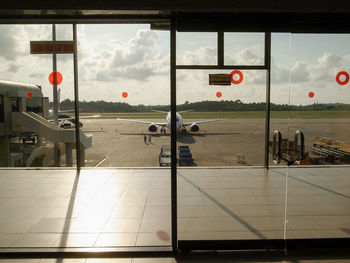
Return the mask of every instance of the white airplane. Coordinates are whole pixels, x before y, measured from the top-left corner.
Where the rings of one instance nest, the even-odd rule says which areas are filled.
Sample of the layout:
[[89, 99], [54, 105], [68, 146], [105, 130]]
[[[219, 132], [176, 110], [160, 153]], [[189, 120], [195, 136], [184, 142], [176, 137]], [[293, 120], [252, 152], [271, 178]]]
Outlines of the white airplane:
[[[189, 126], [191, 132], [197, 132], [201, 129], [200, 128], [198, 124], [223, 120], [225, 119], [212, 119], [193, 122], [184, 122], [182, 117], [180, 113], [192, 111], [193, 110], [185, 110], [187, 111], [182, 111], [176, 112], [176, 129], [177, 133], [185, 133], [186, 131], [186, 127]], [[169, 129], [170, 132], [171, 128], [171, 112], [154, 110], [152, 111], [163, 113], [167, 113], [166, 120], [166, 122], [155, 122], [138, 120], [130, 119], [122, 119], [118, 118], [118, 120], [134, 122], [141, 123], [149, 124], [148, 129], [149, 132], [157, 132], [158, 128], [159, 125], [164, 132], [165, 132], [165, 127]]]

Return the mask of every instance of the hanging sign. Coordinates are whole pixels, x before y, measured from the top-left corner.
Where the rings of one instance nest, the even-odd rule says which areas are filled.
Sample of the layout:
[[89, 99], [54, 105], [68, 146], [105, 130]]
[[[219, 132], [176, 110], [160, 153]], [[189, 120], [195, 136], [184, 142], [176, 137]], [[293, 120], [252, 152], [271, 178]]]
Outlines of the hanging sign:
[[74, 52], [74, 41], [30, 41], [30, 53], [33, 54], [73, 54]]

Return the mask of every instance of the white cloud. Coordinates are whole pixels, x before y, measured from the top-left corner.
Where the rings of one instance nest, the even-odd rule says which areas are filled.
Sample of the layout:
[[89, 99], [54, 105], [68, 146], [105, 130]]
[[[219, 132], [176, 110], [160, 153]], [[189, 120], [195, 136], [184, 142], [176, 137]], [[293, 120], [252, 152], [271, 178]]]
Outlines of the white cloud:
[[[24, 26], [12, 26], [0, 25], [0, 57], [2, 57], [10, 61], [14, 61], [15, 60], [24, 53], [25, 49], [23, 40], [27, 40], [28, 36], [26, 32], [23, 27]], [[29, 45], [29, 41], [28, 43], [28, 47]]]
[[297, 61], [293, 66], [291, 69], [291, 81], [294, 83], [303, 83], [309, 81], [311, 77], [310, 76], [309, 68], [307, 63], [304, 61]]
[[[169, 104], [170, 71], [169, 64], [169, 49], [160, 46], [160, 33], [145, 29], [128, 32], [128, 37], [122, 40], [118, 40], [117, 33], [101, 33], [98, 38], [87, 34], [85, 29], [89, 25], [80, 25], [78, 29], [78, 50], [80, 99], [91, 100], [123, 101], [133, 104]], [[350, 54], [339, 56], [333, 52], [326, 50], [313, 60], [305, 56], [303, 60], [293, 61], [290, 66], [278, 64], [272, 58], [272, 88], [271, 95], [274, 102], [284, 103], [288, 102], [289, 90], [291, 94], [291, 102], [297, 104], [309, 104], [315, 101], [322, 102], [348, 102], [350, 95], [349, 85], [341, 86], [335, 82], [335, 77], [338, 72], [343, 70], [349, 72]], [[47, 78], [52, 69], [52, 55], [29, 55], [29, 40], [51, 40], [51, 25], [16, 25], [6, 26], [2, 25], [0, 29], [0, 79], [36, 84], [43, 86], [44, 96], [52, 96], [52, 90]], [[230, 73], [230, 71], [177, 70], [178, 102], [198, 100], [216, 100], [215, 92], [220, 91], [224, 94], [221, 99], [240, 99], [245, 102], [265, 101], [265, 71], [244, 71], [244, 81], [240, 85], [222, 86], [208, 86], [208, 73]], [[200, 47], [201, 39], [197, 38], [198, 48], [184, 53], [178, 52], [178, 64], [217, 64], [217, 51], [215, 47]], [[60, 87], [62, 91], [62, 99], [69, 98], [74, 98], [73, 79], [73, 63], [71, 55], [59, 56], [57, 69], [63, 74], [64, 80]], [[255, 49], [248, 47], [225, 58], [234, 64], [263, 65], [263, 59]], [[58, 36], [62, 39], [71, 39], [71, 26], [59, 30]], [[315, 97], [312, 101], [306, 94], [310, 91], [315, 92]], [[120, 98], [123, 91], [127, 91], [130, 96], [126, 99]], [[289, 74], [291, 74], [291, 83], [289, 83]], [[125, 29], [120, 25], [121, 31]], [[109, 37], [100, 38], [105, 35]]]
[[177, 64], [179, 65], [183, 64], [184, 65], [207, 65], [216, 64], [217, 62], [217, 53], [216, 48], [206, 47], [201, 47], [195, 51], [185, 51], [183, 55], [179, 57], [178, 58]]
[[244, 49], [240, 52], [237, 52], [234, 56], [234, 61], [236, 61], [236, 64], [241, 65], [263, 65], [263, 58], [254, 54], [250, 49]]
[[[81, 64], [83, 68], [83, 72], [87, 74], [86, 78], [91, 80], [94, 79], [105, 82], [110, 82], [123, 79], [126, 80], [146, 81], [155, 76], [168, 74], [169, 70], [169, 54], [164, 54], [160, 52], [160, 48], [158, 44], [158, 33], [150, 30], [143, 29], [137, 31], [135, 37], [124, 43], [120, 42], [116, 43], [112, 40], [114, 46], [114, 50], [103, 50], [97, 51], [99, 46], [98, 43], [93, 43], [90, 47], [86, 46], [82, 46], [82, 51], [80, 56], [82, 59]], [[85, 39], [83, 35], [81, 39]]]

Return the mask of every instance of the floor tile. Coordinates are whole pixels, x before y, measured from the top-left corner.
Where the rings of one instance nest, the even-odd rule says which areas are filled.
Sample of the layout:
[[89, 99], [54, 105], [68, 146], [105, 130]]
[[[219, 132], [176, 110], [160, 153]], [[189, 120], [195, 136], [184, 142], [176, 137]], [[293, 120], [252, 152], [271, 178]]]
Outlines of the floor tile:
[[140, 232], [156, 232], [161, 231], [169, 233], [171, 230], [171, 223], [170, 218], [143, 218], [141, 223]]
[[0, 259], [0, 263], [36, 263], [40, 262], [40, 259]]
[[20, 236], [19, 236], [17, 240], [11, 244], [11, 247], [51, 247], [58, 238], [60, 236], [57, 234], [25, 234]]
[[67, 231], [73, 221], [72, 219], [58, 218], [43, 218], [37, 223], [32, 227], [30, 228], [28, 232], [35, 233], [63, 233]]
[[163, 231], [157, 231], [159, 232], [151, 233], [139, 233], [136, 244], [138, 246], [171, 246], [171, 234]]
[[103, 229], [102, 232], [120, 232], [133, 233], [137, 233], [139, 230], [141, 222], [141, 218], [112, 218], [108, 220]]
[[91, 258], [87, 259], [85, 263], [132, 263], [132, 259], [128, 258], [113, 259], [103, 258]]
[[95, 244], [95, 246], [99, 247], [100, 246], [106, 247], [115, 246], [135, 246], [136, 244], [137, 233], [102, 233], [98, 238]]
[[70, 233], [70, 234], [59, 235], [58, 239], [51, 245], [54, 247], [90, 247], [94, 246], [98, 236], [98, 234], [74, 234]]
[[177, 261], [173, 258], [134, 258], [133, 260], [132, 258], [132, 263], [176, 263]]
[[0, 225], [0, 233], [24, 233], [31, 229], [36, 223], [37, 223], [38, 219], [34, 218], [30, 219], [25, 219], [11, 220], [7, 220], [1, 224]]
[[70, 259], [64, 258], [66, 259], [58, 258], [54, 258], [52, 259], [42, 259], [38, 262], [41, 263], [85, 263], [86, 261], [86, 259], [82, 258], [84, 259]]
[[8, 247], [13, 243], [19, 238], [20, 234], [0, 234], [0, 247]]
[[145, 218], [171, 218], [171, 206], [146, 206], [145, 209], [143, 216]]
[[115, 206], [113, 210], [110, 216], [110, 217], [125, 218], [141, 218], [144, 212], [145, 207], [143, 206]]

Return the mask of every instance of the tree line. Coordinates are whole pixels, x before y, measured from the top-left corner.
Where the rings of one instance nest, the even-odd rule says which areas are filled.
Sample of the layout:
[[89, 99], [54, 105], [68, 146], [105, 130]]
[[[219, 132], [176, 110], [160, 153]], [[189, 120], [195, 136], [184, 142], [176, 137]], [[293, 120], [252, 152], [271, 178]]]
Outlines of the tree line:
[[[240, 100], [223, 100], [221, 101], [211, 101], [189, 102], [187, 101], [183, 104], [177, 105], [177, 111], [191, 110], [200, 112], [233, 111], [266, 111], [266, 102], [261, 102], [245, 103]], [[108, 102], [101, 100], [97, 101], [80, 101], [79, 104], [81, 112], [100, 113], [129, 112], [148, 112], [155, 110], [170, 111], [170, 105], [130, 105], [124, 102]], [[277, 104], [271, 103], [270, 106], [271, 111], [350, 111], [350, 104], [336, 103], [318, 103], [307, 105], [297, 105]], [[74, 101], [67, 99], [60, 103], [60, 109], [62, 110], [74, 108]]]

